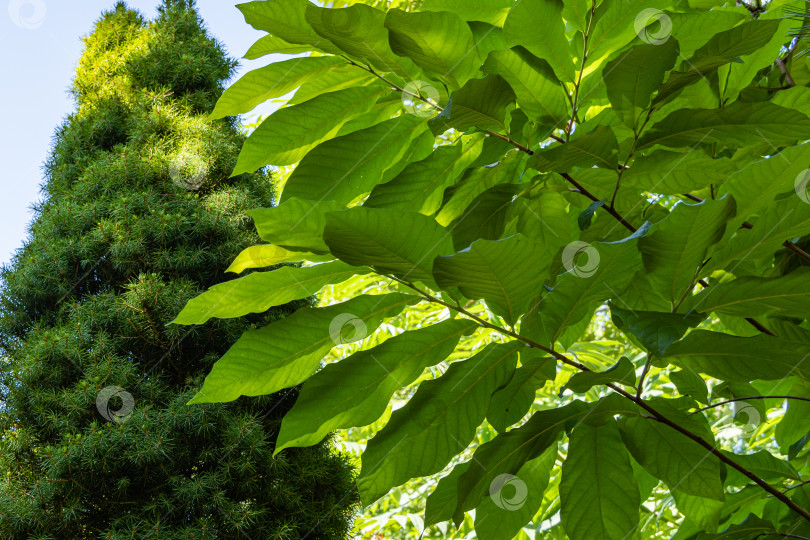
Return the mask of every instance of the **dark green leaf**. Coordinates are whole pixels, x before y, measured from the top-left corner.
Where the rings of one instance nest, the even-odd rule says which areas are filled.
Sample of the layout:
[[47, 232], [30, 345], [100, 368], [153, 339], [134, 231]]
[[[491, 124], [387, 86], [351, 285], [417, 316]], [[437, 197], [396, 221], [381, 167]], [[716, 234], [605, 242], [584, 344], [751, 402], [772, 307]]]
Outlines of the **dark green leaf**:
[[473, 79], [469, 81], [461, 88], [451, 94], [450, 99], [441, 114], [430, 120], [429, 124], [433, 132], [438, 135], [451, 128], [461, 131], [465, 131], [473, 129], [488, 130], [499, 132], [508, 131], [505, 124], [507, 113], [513, 108], [515, 101], [515, 95], [508, 83], [498, 75], [488, 75], [482, 79]]
[[602, 384], [613, 383], [617, 382], [627, 386], [634, 386], [636, 382], [635, 367], [626, 357], [622, 356], [619, 361], [608, 369], [602, 372], [576, 372], [568, 381], [562, 389], [568, 389], [576, 393], [584, 393], [594, 386]]
[[682, 315], [672, 313], [626, 310], [610, 304], [611, 314], [614, 325], [625, 333], [630, 333], [652, 354], [662, 357], [667, 349], [672, 343], [681, 339], [688, 329], [695, 327], [705, 319], [705, 315], [695, 314]]
[[536, 392], [549, 380], [554, 380], [556, 373], [556, 364], [554, 359], [549, 357], [534, 357], [538, 351], [520, 351], [521, 366], [516, 370], [514, 375], [507, 385], [493, 394], [487, 414], [487, 420], [498, 432], [504, 432], [510, 426], [518, 422], [529, 410], [535, 399]]
[[553, 171], [561, 173], [567, 172], [574, 167], [590, 167], [594, 165], [616, 171], [618, 167], [618, 155], [619, 147], [615, 136], [609, 127], [600, 125], [593, 131], [576, 138], [565, 144], [560, 144], [548, 149], [536, 152], [534, 158], [534, 167], [539, 171]]
[[568, 41], [565, 35], [565, 27], [562, 16], [563, 2], [559, 0], [518, 0], [509, 12], [504, 25], [504, 33], [508, 46], [513, 47], [519, 45], [524, 47], [537, 57], [545, 60], [551, 65], [559, 79], [570, 82], [574, 82], [574, 65], [570, 55]]

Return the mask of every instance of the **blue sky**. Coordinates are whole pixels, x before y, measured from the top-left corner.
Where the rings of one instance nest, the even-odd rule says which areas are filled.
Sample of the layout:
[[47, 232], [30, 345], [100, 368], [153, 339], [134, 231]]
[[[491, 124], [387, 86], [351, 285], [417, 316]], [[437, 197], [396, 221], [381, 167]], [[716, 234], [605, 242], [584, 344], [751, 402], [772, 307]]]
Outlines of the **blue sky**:
[[[42, 181], [42, 163], [46, 160], [54, 131], [66, 115], [73, 110], [74, 104], [67, 92], [82, 49], [81, 37], [89, 33], [94, 22], [102, 12], [114, 6], [116, 0], [2, 0], [0, 14], [0, 60], [0, 102], [3, 114], [0, 129], [0, 161], [2, 165], [2, 192], [0, 196], [0, 263], [7, 263], [15, 250], [23, 244], [31, 217], [30, 206], [39, 196], [39, 187]], [[237, 0], [197, 0], [198, 9], [210, 32], [225, 45], [231, 56], [241, 57], [253, 42], [264, 34], [247, 25], [235, 4]], [[159, 0], [128, 0], [127, 4], [149, 18], [154, 18]], [[238, 75], [274, 60], [273, 56], [253, 61], [243, 61]]]

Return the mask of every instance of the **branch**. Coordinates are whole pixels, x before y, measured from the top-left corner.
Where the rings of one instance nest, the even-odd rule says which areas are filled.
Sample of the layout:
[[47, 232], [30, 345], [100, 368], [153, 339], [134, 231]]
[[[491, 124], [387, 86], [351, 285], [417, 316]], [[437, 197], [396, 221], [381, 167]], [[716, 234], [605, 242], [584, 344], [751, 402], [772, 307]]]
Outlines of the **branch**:
[[[606, 386], [649, 412], [653, 419], [672, 428], [702, 446], [720, 460], [741, 473], [805, 519], [810, 523], [810, 511], [803, 509], [783, 493], [743, 466], [727, 456], [714, 446], [698, 435], [681, 426], [660, 413], [642, 399], [631, 394], [613, 383], [607, 383]], [[429, 301], [439, 304], [474, 320], [485, 327], [516, 339], [532, 347], [543, 351], [563, 363], [587, 372], [593, 371], [586, 366], [564, 355], [515, 332], [493, 324], [471, 313], [465, 309], [448, 303], [422, 290], [415, 286], [396, 277], [391, 277], [396, 281], [412, 289]]]
[[699, 409], [689, 414], [694, 414], [730, 403], [734, 402], [743, 401], [767, 399], [792, 399], [810, 402], [810, 398], [798, 397], [799, 396], [777, 395], [767, 395], [765, 396], [755, 396], [734, 398], [715, 403]]

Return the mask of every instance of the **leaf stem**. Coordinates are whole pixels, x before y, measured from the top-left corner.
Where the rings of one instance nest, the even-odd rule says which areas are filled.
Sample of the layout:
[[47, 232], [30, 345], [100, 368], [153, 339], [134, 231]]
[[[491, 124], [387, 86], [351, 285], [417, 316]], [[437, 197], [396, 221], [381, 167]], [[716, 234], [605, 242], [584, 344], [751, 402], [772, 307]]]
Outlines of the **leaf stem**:
[[640, 400], [642, 395], [644, 382], [647, 375], [650, 369], [651, 365], [651, 356], [648, 350], [646, 361], [641, 375], [638, 383], [636, 396], [636, 400]]

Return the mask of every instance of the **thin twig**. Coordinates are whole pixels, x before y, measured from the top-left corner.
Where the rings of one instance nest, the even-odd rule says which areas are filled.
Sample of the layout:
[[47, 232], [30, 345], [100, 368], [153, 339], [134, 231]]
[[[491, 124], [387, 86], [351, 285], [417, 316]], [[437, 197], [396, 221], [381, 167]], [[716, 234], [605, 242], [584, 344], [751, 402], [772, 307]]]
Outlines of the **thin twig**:
[[637, 388], [636, 399], [641, 399], [641, 397], [645, 380], [651, 366], [651, 355], [648, 351], [645, 364], [641, 375], [638, 384]]
[[777, 395], [767, 395], [763, 396], [754, 396], [735, 398], [730, 399], [715, 403], [699, 409], [689, 414], [694, 414], [730, 403], [734, 402], [767, 399], [792, 399], [810, 402], [810, 398], [798, 397], [799, 396]]

